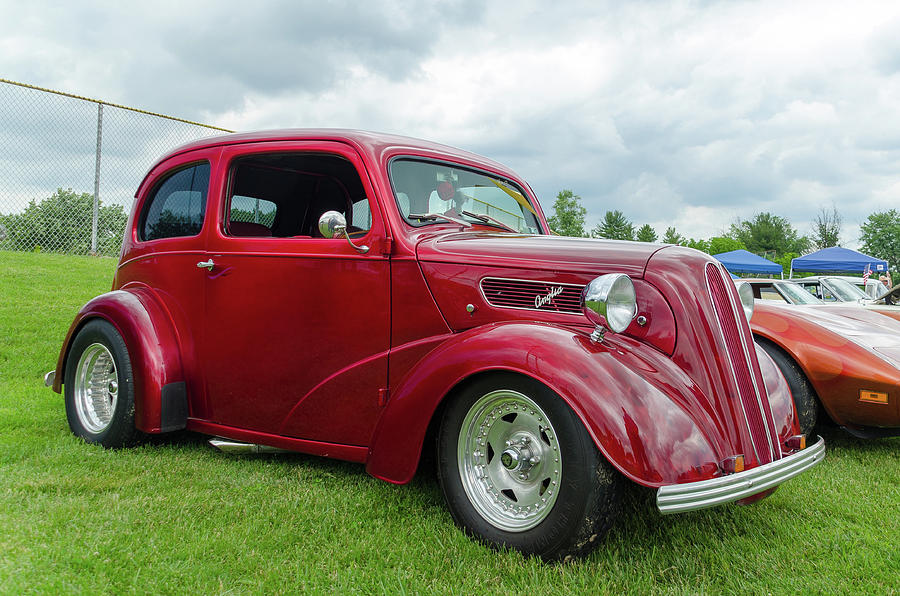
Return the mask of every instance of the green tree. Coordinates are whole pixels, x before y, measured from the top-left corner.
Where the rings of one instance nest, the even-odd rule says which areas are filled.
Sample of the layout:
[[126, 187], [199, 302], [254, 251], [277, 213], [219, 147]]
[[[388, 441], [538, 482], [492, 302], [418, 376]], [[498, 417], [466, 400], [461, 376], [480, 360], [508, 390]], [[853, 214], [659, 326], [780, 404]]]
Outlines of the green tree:
[[682, 243], [682, 245], [698, 250], [705, 253], [709, 254], [709, 242], [705, 240], [701, 239], [694, 240], [696, 239], [692, 238]]
[[869, 215], [865, 223], [860, 226], [861, 232], [860, 239], [862, 244], [861, 249], [864, 253], [887, 261], [892, 275], [896, 278], [896, 272], [900, 270], [900, 213], [895, 208], [887, 211], [876, 212]]
[[[787, 252], [770, 260], [782, 266], [784, 276], [787, 277], [791, 269], [791, 260], [800, 256], [800, 254], [793, 252]], [[806, 273], [804, 274], [800, 274], [800, 276], [807, 276], [811, 274]], [[796, 272], [794, 277], [797, 277]]]
[[687, 240], [681, 235], [677, 232], [674, 226], [671, 226], [667, 228], [662, 240], [663, 243], [680, 245], [684, 244]]
[[816, 250], [822, 249], [835, 246], [840, 246], [840, 237], [842, 225], [842, 218], [834, 205], [830, 212], [823, 207], [813, 223], [813, 229], [810, 239], [811, 247]]
[[658, 236], [654, 229], [648, 224], [645, 224], [638, 229], [636, 236], [636, 241], [647, 242], [651, 243], [658, 241]]
[[801, 253], [806, 250], [809, 244], [808, 237], [800, 236], [787, 219], [767, 212], [757, 213], [751, 220], [740, 220], [736, 223], [731, 225], [728, 236], [744, 244], [748, 251], [758, 254], [774, 251], [776, 255], [792, 252]]
[[[91, 235], [93, 212], [93, 195], [89, 193], [77, 193], [70, 189], [58, 189], [53, 195], [39, 202], [32, 200], [21, 214], [0, 215], [0, 225], [5, 226], [7, 238], [0, 244], [5, 249], [26, 251], [43, 250], [87, 255], [91, 249]], [[118, 254], [128, 216], [120, 205], [103, 205], [100, 200], [98, 215], [98, 237], [97, 250], [98, 254], [113, 256]]]
[[548, 218], [548, 223], [553, 231], [562, 236], [581, 237], [586, 237], [585, 226], [586, 209], [581, 204], [581, 197], [570, 190], [562, 190], [558, 194], [553, 206], [554, 215]]
[[621, 211], [606, 211], [603, 221], [597, 224], [591, 232], [591, 236], [595, 238], [599, 238], [621, 240], [635, 240], [635, 232], [633, 224], [627, 219]]
[[745, 246], [742, 242], [726, 236], [716, 236], [709, 239], [709, 254], [714, 255], [741, 249], [747, 250]]

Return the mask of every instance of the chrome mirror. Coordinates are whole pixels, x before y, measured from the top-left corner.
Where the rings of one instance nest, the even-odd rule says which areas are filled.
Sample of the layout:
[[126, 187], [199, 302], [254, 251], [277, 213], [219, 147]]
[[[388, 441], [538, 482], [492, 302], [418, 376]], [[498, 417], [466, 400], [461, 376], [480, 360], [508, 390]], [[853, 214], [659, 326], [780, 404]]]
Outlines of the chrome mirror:
[[346, 230], [346, 221], [343, 215], [336, 211], [327, 211], [321, 215], [318, 224], [319, 230], [323, 237], [328, 238], [340, 237], [344, 235]]
[[347, 225], [344, 215], [336, 211], [327, 211], [321, 215], [318, 224], [319, 230], [323, 237], [328, 238], [338, 238], [345, 237], [347, 241], [354, 249], [363, 254], [369, 252], [369, 247], [365, 245], [358, 246], [354, 244], [347, 233]]

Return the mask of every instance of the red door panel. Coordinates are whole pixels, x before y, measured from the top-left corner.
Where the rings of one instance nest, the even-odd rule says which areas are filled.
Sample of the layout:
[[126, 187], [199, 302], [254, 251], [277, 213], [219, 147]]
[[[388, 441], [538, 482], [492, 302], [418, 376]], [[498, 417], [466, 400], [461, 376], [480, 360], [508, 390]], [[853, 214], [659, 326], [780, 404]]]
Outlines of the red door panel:
[[[375, 248], [362, 255], [345, 240], [303, 237], [232, 237], [225, 234], [226, 207], [217, 209], [218, 224], [210, 231], [207, 256], [215, 265], [206, 275], [204, 327], [202, 343], [203, 366], [212, 423], [321, 441], [365, 446], [379, 417], [378, 390], [387, 386], [387, 357], [390, 339], [390, 260]], [[332, 153], [354, 164], [373, 212], [370, 230], [353, 242], [378, 247], [384, 232], [369, 183], [357, 155], [348, 147], [335, 147], [334, 143], [269, 143], [225, 149], [224, 161], [263, 151]]]

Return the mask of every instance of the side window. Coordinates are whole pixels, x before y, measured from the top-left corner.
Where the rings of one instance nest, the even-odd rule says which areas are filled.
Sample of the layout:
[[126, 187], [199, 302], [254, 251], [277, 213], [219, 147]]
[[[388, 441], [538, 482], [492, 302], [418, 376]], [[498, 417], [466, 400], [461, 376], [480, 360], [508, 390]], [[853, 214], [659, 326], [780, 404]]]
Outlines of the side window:
[[759, 298], [763, 300], [768, 300], [773, 301], [784, 302], [786, 301], [782, 295], [771, 285], [767, 285], [765, 286], [758, 286], [759, 290]]
[[363, 236], [372, 226], [372, 211], [360, 177], [352, 163], [341, 156], [322, 153], [273, 153], [248, 155], [235, 160], [230, 169], [224, 231], [227, 235], [239, 237], [322, 238], [318, 226], [319, 217], [327, 211], [337, 211], [346, 217], [348, 232], [351, 236]]
[[210, 167], [207, 162], [182, 169], [168, 176], [156, 189], [145, 205], [139, 231], [139, 238], [145, 241], [173, 237], [193, 236], [199, 234], [203, 224], [210, 172]]
[[234, 236], [254, 236], [265, 237], [272, 236], [272, 230], [276, 216], [277, 207], [274, 202], [262, 199], [236, 195], [231, 197], [229, 208], [229, 233]]

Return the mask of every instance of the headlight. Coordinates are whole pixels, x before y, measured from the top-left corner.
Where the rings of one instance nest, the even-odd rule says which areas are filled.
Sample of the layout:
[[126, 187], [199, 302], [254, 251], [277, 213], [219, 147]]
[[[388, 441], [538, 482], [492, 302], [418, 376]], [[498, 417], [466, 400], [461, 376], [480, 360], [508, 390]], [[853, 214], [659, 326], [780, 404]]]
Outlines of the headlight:
[[632, 280], [626, 274], [608, 274], [596, 278], [587, 285], [582, 294], [582, 306], [585, 316], [595, 325], [619, 333], [627, 328], [637, 313], [636, 296]]
[[743, 309], [748, 322], [751, 320], [754, 310], [754, 297], [752, 288], [750, 284], [745, 282], [741, 282], [736, 285]]

